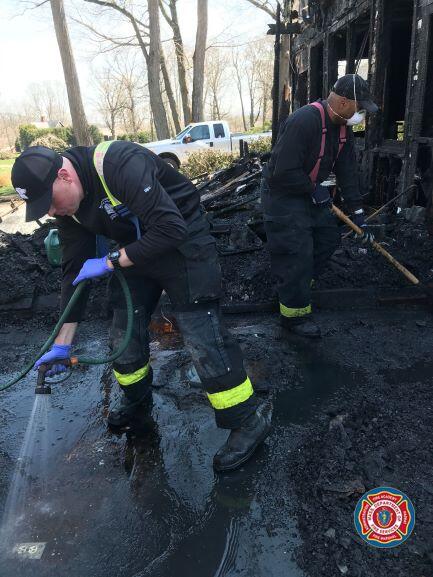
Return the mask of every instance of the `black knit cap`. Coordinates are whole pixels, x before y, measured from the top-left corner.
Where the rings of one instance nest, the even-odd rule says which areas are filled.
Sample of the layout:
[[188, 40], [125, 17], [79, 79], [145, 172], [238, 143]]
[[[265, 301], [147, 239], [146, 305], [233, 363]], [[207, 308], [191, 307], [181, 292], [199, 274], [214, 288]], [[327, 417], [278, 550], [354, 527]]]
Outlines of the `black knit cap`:
[[347, 74], [337, 80], [332, 90], [337, 95], [345, 97], [350, 100], [355, 100], [358, 102], [360, 109], [373, 113], [377, 112], [379, 109], [377, 105], [372, 100], [368, 84], [360, 75], [354, 74]]
[[62, 156], [47, 147], [41, 146], [34, 146], [28, 148], [16, 159], [12, 169], [11, 177], [13, 186], [21, 198], [26, 201], [26, 221], [30, 221], [38, 219], [45, 215], [50, 208], [52, 200], [52, 190], [53, 184], [57, 177], [58, 171], [63, 166], [63, 161]]

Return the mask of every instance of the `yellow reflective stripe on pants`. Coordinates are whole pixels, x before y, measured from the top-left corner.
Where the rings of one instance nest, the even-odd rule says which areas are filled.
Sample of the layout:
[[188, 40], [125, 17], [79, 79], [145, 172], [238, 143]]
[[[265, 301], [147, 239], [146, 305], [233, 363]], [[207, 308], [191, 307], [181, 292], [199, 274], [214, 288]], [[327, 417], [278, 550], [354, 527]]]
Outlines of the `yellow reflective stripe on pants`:
[[243, 383], [231, 389], [216, 393], [206, 393], [214, 409], [219, 410], [230, 408], [239, 404], [247, 400], [254, 392], [250, 379], [248, 377]]
[[312, 313], [312, 306], [310, 305], [306, 307], [302, 308], [290, 308], [280, 303], [280, 312], [282, 316], [289, 318], [293, 318], [305, 316]]
[[120, 373], [114, 369], [113, 371], [115, 376], [120, 385], [125, 386], [131, 385], [137, 382], [146, 377], [149, 372], [150, 365], [148, 363], [143, 367], [132, 373], [124, 374]]

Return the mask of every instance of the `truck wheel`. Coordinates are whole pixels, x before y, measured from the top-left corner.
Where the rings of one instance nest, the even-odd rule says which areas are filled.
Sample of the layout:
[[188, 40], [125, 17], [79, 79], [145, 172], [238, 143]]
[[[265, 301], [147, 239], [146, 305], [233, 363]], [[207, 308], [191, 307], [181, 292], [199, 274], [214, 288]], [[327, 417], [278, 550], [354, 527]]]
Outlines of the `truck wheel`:
[[172, 157], [163, 157], [163, 160], [168, 164], [174, 168], [175, 170], [179, 170], [179, 164], [176, 159], [175, 159]]

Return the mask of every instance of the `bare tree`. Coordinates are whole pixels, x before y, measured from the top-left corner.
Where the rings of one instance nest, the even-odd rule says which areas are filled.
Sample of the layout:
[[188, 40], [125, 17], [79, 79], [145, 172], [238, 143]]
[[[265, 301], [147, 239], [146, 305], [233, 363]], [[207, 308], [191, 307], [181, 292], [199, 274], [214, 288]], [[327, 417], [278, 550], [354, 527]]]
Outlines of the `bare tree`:
[[243, 98], [242, 72], [240, 62], [241, 61], [240, 57], [240, 51], [233, 48], [232, 53], [232, 64], [235, 71], [236, 83], [237, 88], [240, 100], [242, 117], [243, 125], [245, 131], [249, 130], [248, 129], [246, 120], [245, 109]]
[[[244, 71], [248, 91], [249, 107], [249, 128], [253, 128], [260, 113], [260, 108], [262, 103], [261, 98], [257, 96], [258, 88], [258, 78], [257, 78], [259, 58], [259, 51], [255, 45], [249, 44], [243, 52], [245, 66]], [[259, 106], [259, 111], [256, 116], [256, 106]]]
[[71, 115], [74, 133], [77, 144], [84, 145], [90, 145], [93, 144], [88, 125], [83, 106], [79, 82], [69, 36], [63, 3], [63, 0], [50, 0], [55, 30], [61, 56]]
[[175, 99], [173, 91], [171, 84], [170, 77], [167, 68], [165, 57], [162, 47], [161, 48], [161, 70], [164, 82], [165, 89], [169, 105], [174, 126], [174, 130], [176, 134], [181, 131], [181, 127]]
[[[284, 33], [281, 37], [280, 66], [280, 77], [278, 93], [278, 98], [280, 99], [279, 114], [280, 119], [290, 109], [290, 102], [286, 100], [290, 92], [291, 80], [291, 48], [290, 35]], [[264, 0], [246, 0], [246, 1], [270, 15], [274, 19], [276, 19], [276, 1]], [[283, 23], [288, 23], [290, 20], [290, 11], [294, 8], [296, 3], [289, 0], [283, 0], [281, 14]]]
[[[185, 125], [189, 124], [191, 121], [191, 109], [189, 93], [186, 74], [187, 64], [187, 60], [179, 24], [177, 10], [177, 0], [160, 0], [160, 6], [162, 14], [171, 28], [173, 33], [173, 39], [177, 63], [177, 69], [184, 121]], [[170, 16], [167, 11], [167, 6], [170, 11]]]
[[151, 102], [153, 103], [152, 107], [155, 125], [157, 127], [159, 126], [163, 133], [162, 137], [158, 133], [158, 127], [157, 130], [158, 138], [168, 138], [170, 134], [160, 88], [161, 48], [159, 16], [159, 7], [158, 0], [148, 0], [149, 24], [149, 50], [148, 67], [149, 83], [148, 83]]
[[53, 120], [60, 121], [63, 125], [70, 121], [66, 105], [67, 99], [64, 87], [49, 81], [34, 83], [29, 84], [25, 92], [27, 97], [25, 101], [25, 107], [27, 112], [32, 118], [33, 121], [43, 117], [47, 120]]
[[16, 140], [19, 133], [19, 126], [29, 121], [29, 117], [22, 115], [8, 112], [0, 113], [0, 149], [6, 147], [10, 150], [14, 149]]
[[273, 68], [274, 52], [272, 43], [267, 38], [258, 43], [256, 47], [259, 54], [256, 73], [257, 75], [257, 84], [259, 88], [262, 105], [262, 128], [265, 128], [265, 124], [267, 119], [267, 114], [270, 109], [272, 87], [273, 81]]
[[[160, 139], [168, 138], [170, 135], [162, 94], [160, 83], [160, 70], [161, 60], [159, 15], [158, 4], [158, 0], [148, 0], [148, 10], [149, 24], [145, 23], [139, 18], [134, 15], [132, 11], [128, 10], [124, 2], [113, 0], [84, 0], [87, 2], [115, 10], [129, 21], [133, 29], [136, 40], [145, 60], [147, 66], [148, 86], [151, 111], [154, 124], [157, 136]], [[87, 29], [88, 27], [108, 41], [113, 41], [112, 37], [98, 33], [93, 27], [87, 25]]]
[[113, 70], [111, 65], [104, 68], [101, 73], [96, 75], [96, 83], [98, 90], [98, 98], [97, 107], [98, 111], [102, 116], [106, 127], [110, 130], [111, 138], [116, 140], [117, 128], [118, 122], [125, 107], [125, 88], [121, 76], [119, 77]]
[[222, 97], [223, 83], [226, 88], [225, 76], [229, 63], [227, 55], [220, 48], [212, 48], [207, 51], [206, 62], [206, 89], [205, 102], [209, 97], [210, 113], [211, 119], [215, 120], [224, 118], [226, 115], [222, 109]]
[[197, 0], [197, 25], [195, 49], [193, 59], [194, 68], [193, 77], [192, 108], [192, 122], [198, 122], [204, 120], [203, 111], [204, 72], [208, 21], [208, 0]]
[[135, 134], [142, 128], [144, 121], [144, 111], [143, 102], [148, 101], [147, 84], [142, 80], [145, 75], [143, 69], [137, 62], [134, 54], [126, 53], [123, 49], [121, 55], [117, 55], [114, 61], [114, 68], [123, 88], [123, 107], [121, 111], [122, 122], [125, 132]]

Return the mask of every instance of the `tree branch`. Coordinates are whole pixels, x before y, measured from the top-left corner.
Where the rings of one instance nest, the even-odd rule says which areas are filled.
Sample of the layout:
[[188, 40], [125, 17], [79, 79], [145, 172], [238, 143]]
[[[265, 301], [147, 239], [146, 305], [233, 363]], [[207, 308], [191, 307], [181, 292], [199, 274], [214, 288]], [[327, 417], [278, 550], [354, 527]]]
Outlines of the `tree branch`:
[[276, 12], [268, 0], [261, 1], [259, 0], [245, 0], [257, 8], [261, 9], [269, 15], [274, 19], [276, 19]]
[[171, 19], [166, 10], [163, 0], [159, 0], [159, 5], [161, 12], [163, 15], [165, 19], [171, 28], [173, 28], [174, 24], [173, 20]]
[[94, 34], [99, 38], [106, 41], [111, 42], [117, 46], [117, 47], [134, 46], [136, 47], [139, 46], [138, 42], [133, 42], [132, 39], [135, 38], [135, 34], [130, 36], [122, 38], [117, 38], [110, 37], [97, 30], [89, 24], [83, 21], [73, 17], [70, 17], [71, 20], [82, 26], [87, 29]]
[[125, 8], [121, 7], [115, 1], [111, 2], [107, 0], [83, 0], [86, 2], [96, 4], [105, 7], [111, 8], [121, 13], [132, 22], [133, 21], [140, 25], [144, 28], [148, 30], [149, 26], [136, 18], [132, 13]]
[[44, 5], [45, 4], [50, 2], [50, 0], [43, 0], [40, 2], [28, 1], [23, 3], [28, 5], [28, 8], [25, 8], [25, 10], [30, 9], [36, 9]]
[[116, 2], [110, 2], [106, 0], [83, 0], [86, 2], [96, 4], [105, 7], [111, 8], [119, 12], [125, 16], [129, 20], [132, 25], [139, 45], [142, 51], [142, 52], [147, 64], [149, 59], [149, 54], [147, 50], [148, 46], [144, 43], [141, 32], [139, 29], [139, 24], [148, 29], [148, 26], [137, 20], [131, 12], [115, 3]]

